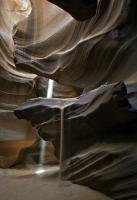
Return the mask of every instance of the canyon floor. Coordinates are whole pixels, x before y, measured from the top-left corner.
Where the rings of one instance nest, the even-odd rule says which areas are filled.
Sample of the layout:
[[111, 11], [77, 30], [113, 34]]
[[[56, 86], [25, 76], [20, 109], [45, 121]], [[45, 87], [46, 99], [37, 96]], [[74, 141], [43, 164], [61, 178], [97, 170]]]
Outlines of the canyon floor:
[[40, 169], [29, 167], [25, 169], [0, 169], [0, 199], [3, 200], [56, 200], [54, 199], [63, 200], [84, 200], [82, 199], [89, 200], [109, 200], [109, 198], [102, 194], [94, 190], [92, 190], [86, 187], [77, 185], [70, 182], [61, 180], [59, 177], [59, 170], [58, 166], [48, 166], [42, 169], [44, 173], [41, 173]]

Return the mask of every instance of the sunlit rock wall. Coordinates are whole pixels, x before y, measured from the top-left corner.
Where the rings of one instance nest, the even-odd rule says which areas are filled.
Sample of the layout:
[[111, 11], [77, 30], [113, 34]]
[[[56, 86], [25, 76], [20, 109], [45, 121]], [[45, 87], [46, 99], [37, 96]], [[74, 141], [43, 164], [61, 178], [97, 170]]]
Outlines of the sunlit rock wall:
[[[60, 142], [65, 146], [62, 148], [64, 165], [62, 171], [63, 177], [76, 183], [86, 185], [100, 190], [115, 199], [137, 199], [136, 189], [137, 185], [136, 180], [136, 150], [137, 128], [136, 124], [137, 116], [137, 96], [136, 82], [137, 74], [136, 60], [137, 54], [137, 24], [136, 20], [137, 14], [137, 2], [134, 0], [98, 0], [95, 15], [91, 18], [83, 22], [79, 22], [74, 19], [67, 13], [56, 6], [44, 0], [19, 1], [14, 1], [14, 4], [3, 0], [1, 5], [6, 7], [5, 11], [1, 12], [1, 36], [2, 40], [1, 45], [1, 80], [1, 94], [0, 99], [2, 124], [3, 128], [7, 134], [5, 134], [1, 131], [2, 139], [6, 138], [18, 137], [27, 139], [31, 132], [28, 128], [28, 123], [15, 121], [12, 113], [13, 109], [19, 105], [15, 112], [18, 118], [27, 120], [31, 122], [33, 126], [37, 127], [39, 135], [46, 140], [50, 140], [54, 143], [57, 156], [61, 158], [60, 153]], [[53, 97], [64, 97], [64, 99], [56, 99], [37, 98], [32, 100], [26, 101], [32, 97], [33, 89], [40, 98], [41, 88], [43, 97], [46, 93], [43, 87], [47, 87], [47, 79], [50, 78], [56, 81]], [[61, 126], [62, 121], [64, 124], [64, 139], [60, 140]], [[61, 109], [64, 109], [64, 115], [61, 117]], [[37, 74], [43, 78], [37, 77], [32, 74]], [[18, 122], [18, 126], [12, 123]], [[53, 2], [57, 5], [57, 0]], [[17, 134], [17, 129], [21, 133]], [[7, 122], [3, 119], [7, 118]], [[11, 124], [12, 128], [8, 128]]]
[[[27, 26], [26, 33], [19, 30], [15, 35], [14, 39], [16, 44], [15, 49], [15, 60], [17, 68], [26, 70], [48, 78], [52, 78], [58, 82], [66, 85], [82, 92], [84, 94], [76, 98], [68, 99], [47, 99], [43, 98], [30, 100], [20, 106], [16, 109], [15, 113], [19, 119], [23, 119], [30, 120], [33, 126], [37, 127], [40, 136], [46, 140], [50, 140], [54, 143], [57, 156], [63, 160], [61, 167], [63, 177], [76, 183], [86, 185], [106, 193], [114, 199], [137, 199], [137, 194], [136, 189], [137, 185], [136, 166], [137, 162], [136, 155], [137, 127], [136, 123], [137, 119], [137, 89], [136, 85], [137, 69], [136, 65], [137, 49], [137, 25], [136, 20], [137, 14], [137, 2], [134, 0], [101, 0], [97, 1], [97, 6], [95, 15], [91, 18], [82, 22], [75, 21], [72, 17], [51, 4], [41, 0], [39, 7], [37, 2], [32, 1], [32, 12], [28, 19], [33, 26]], [[56, 4], [62, 2], [68, 6], [68, 11], [70, 7], [76, 6], [76, 2], [87, 2], [78, 0], [70, 5], [66, 1], [50, 0]], [[47, 18], [47, 13], [51, 13], [54, 11], [51, 17]], [[20, 41], [20, 33], [24, 39]], [[34, 34], [27, 36], [30, 31]], [[40, 17], [36, 17], [41, 13]]]
[[[0, 3], [0, 166], [4, 167], [9, 166], [15, 163], [19, 155], [20, 150], [25, 147], [33, 144], [35, 137], [34, 130], [32, 130], [31, 125], [27, 122], [22, 120], [22, 121], [17, 120], [17, 119], [13, 113], [13, 111], [18, 105], [26, 100], [31, 97], [34, 85], [34, 81], [35, 75], [33, 75], [22, 72], [17, 71], [14, 62], [14, 55], [13, 57], [14, 46], [13, 35], [16, 31], [16, 24], [21, 21], [28, 17], [31, 11], [31, 3], [27, 0], [22, 1], [12, 0], [13, 1], [5, 0], [1, 0]], [[26, 139], [29, 140], [28, 143], [25, 143]]]
[[[136, 14], [136, 1], [120, 0], [122, 1], [114, 0], [107, 1], [103, 0], [98, 1], [96, 13], [91, 19], [81, 22], [75, 20], [65, 12], [44, 0], [36, 1], [38, 2], [32, 0], [32, 12], [28, 19], [28, 25], [24, 33], [20, 30], [15, 35], [14, 39], [16, 44], [15, 51], [15, 57], [17, 69], [24, 69], [27, 71], [34, 72], [42, 76], [50, 77], [63, 84], [76, 86], [77, 87], [89, 89], [94, 88], [105, 82], [124, 81], [127, 83], [133, 83], [136, 78], [136, 69], [135, 65], [136, 61]], [[23, 39], [19, 39], [21, 35]]]

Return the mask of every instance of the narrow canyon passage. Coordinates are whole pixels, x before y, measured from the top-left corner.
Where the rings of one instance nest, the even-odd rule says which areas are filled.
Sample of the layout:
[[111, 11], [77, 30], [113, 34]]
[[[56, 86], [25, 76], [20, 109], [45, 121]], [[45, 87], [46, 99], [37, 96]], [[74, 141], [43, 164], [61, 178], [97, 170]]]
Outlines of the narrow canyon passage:
[[58, 198], [62, 200], [105, 200], [109, 199], [120, 200], [137, 200], [137, 155], [137, 66], [137, 0], [33, 0], [0, 0], [0, 200], [6, 200], [13, 199], [17, 200], [36, 199], [54, 200]]

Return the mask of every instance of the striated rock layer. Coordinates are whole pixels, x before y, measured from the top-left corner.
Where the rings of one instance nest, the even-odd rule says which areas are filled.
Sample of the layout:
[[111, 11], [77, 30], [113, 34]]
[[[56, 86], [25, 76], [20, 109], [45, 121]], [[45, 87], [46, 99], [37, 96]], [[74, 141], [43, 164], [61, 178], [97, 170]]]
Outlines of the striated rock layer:
[[[40, 136], [46, 140], [51, 140], [55, 147], [56, 155], [60, 157], [60, 146], [62, 151], [61, 158], [62, 166], [61, 170], [63, 178], [70, 180], [78, 184], [82, 184], [101, 191], [115, 199], [121, 199], [125, 198], [132, 199], [137, 199], [136, 189], [137, 185], [136, 180], [136, 167], [137, 162], [136, 155], [137, 129], [136, 120], [137, 122], [137, 90], [136, 86], [127, 88], [123, 83], [118, 82], [114, 84], [106, 84], [77, 98], [69, 99], [46, 99], [42, 98], [34, 99], [28, 101], [15, 110], [15, 114], [21, 119], [26, 119], [31, 121], [33, 125], [37, 127]], [[63, 136], [60, 140], [61, 125], [61, 110], [64, 110], [63, 119]]]
[[28, 74], [24, 72], [19, 72], [16, 68], [13, 55], [14, 47], [13, 35], [16, 31], [16, 24], [20, 21], [24, 20], [30, 14], [31, 10], [31, 5], [29, 0], [20, 1], [12, 0], [14, 1], [4, 0], [0, 0], [0, 167], [8, 167], [14, 165], [21, 158], [20, 153], [24, 148], [30, 146], [35, 142], [36, 138], [34, 131], [29, 123], [25, 121], [19, 121], [13, 113], [13, 110], [21, 103], [25, 101], [31, 97], [34, 86], [34, 81], [35, 75]]
[[[15, 51], [15, 57], [17, 69], [21, 70], [22, 69], [39, 74], [39, 75], [49, 77], [63, 84], [71, 85], [89, 90], [97, 87], [106, 82], [124, 81], [129, 84], [136, 81], [136, 33], [137, 32], [136, 16], [137, 3], [133, 0], [99, 0], [97, 4], [95, 15], [89, 19], [81, 22], [74, 20], [71, 16], [44, 0], [36, 1], [32, 0], [32, 12], [27, 20], [28, 24], [24, 29], [22, 22], [14, 38], [16, 44]], [[58, 5], [57, 0], [51, 1]], [[73, 2], [71, 6], [73, 8]]]
[[[83, 184], [101, 191], [116, 199], [137, 199], [136, 186], [136, 153], [137, 127], [136, 123], [137, 119], [137, 88], [136, 84], [137, 70], [136, 64], [137, 50], [137, 44], [136, 40], [137, 32], [137, 24], [136, 20], [137, 10], [137, 4], [136, 0], [99, 0], [83, 1], [81, 0], [71, 1], [50, 0], [50, 3], [44, 0], [37, 1], [33, 0], [14, 1], [10, 4], [9, 1], [1, 0], [2, 4], [0, 24], [1, 29], [0, 68], [1, 72], [0, 79], [1, 85], [0, 94], [0, 116], [7, 113], [7, 119], [13, 118], [13, 109], [19, 105], [15, 112], [18, 118], [30, 121], [38, 130], [39, 135], [46, 140], [52, 140], [55, 147], [56, 155], [60, 158], [62, 166], [62, 176], [67, 179], [79, 184]], [[55, 87], [54, 97], [69, 97], [61, 99], [56, 98], [52, 99], [38, 98], [30, 100], [23, 104], [21, 103], [32, 97], [41, 96], [45, 96], [46, 92], [46, 82], [45, 78], [38, 78], [35, 74], [48, 78], [54, 79], [57, 83], [56, 84], [66, 85], [61, 87]], [[3, 130], [15, 137], [17, 132], [17, 126], [11, 120], [7, 125], [2, 122]], [[28, 135], [22, 128], [24, 124], [18, 126], [21, 137], [23, 133], [27, 139]], [[6, 129], [10, 123], [14, 126], [11, 128]], [[36, 90], [36, 94], [33, 93], [33, 89]], [[60, 132], [64, 135], [60, 138]], [[10, 19], [15, 19], [11, 23]], [[76, 19], [83, 20], [78, 22]], [[29, 71], [34, 74], [28, 74]], [[10, 131], [14, 129], [13, 133]], [[65, 11], [61, 10], [62, 7]], [[13, 43], [12, 35], [14, 39]]]

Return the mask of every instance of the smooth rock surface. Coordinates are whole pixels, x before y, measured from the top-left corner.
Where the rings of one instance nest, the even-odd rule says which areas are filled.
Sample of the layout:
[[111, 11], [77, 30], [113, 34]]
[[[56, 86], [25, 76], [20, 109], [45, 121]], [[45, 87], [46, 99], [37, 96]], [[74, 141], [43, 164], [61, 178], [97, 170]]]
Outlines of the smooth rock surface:
[[[129, 84], [136, 82], [137, 73], [136, 60], [136, 51], [137, 47], [136, 42], [137, 29], [136, 18], [137, 2], [133, 0], [99, 0], [97, 4], [95, 15], [87, 20], [80, 22], [75, 20], [68, 14], [52, 4], [44, 0], [34, 1], [36, 0], [31, 0], [32, 4], [32, 11], [28, 18], [18, 24], [18, 29], [14, 37], [15, 44], [16, 44], [14, 53], [16, 65], [18, 70], [24, 70], [38, 74], [38, 75], [53, 79], [62, 84], [86, 89], [87, 90], [93, 89], [107, 82], [123, 81]], [[70, 7], [75, 8], [79, 1], [73, 2]], [[58, 5], [58, 0], [50, 1]], [[64, 5], [68, 5], [67, 1], [63, 1]], [[85, 4], [83, 0], [83, 9]]]
[[29, 0], [18, 1], [14, 0], [13, 1], [5, 0], [0, 0], [0, 167], [9, 167], [17, 163], [20, 159], [20, 151], [26, 147], [31, 146], [37, 138], [36, 133], [29, 123], [25, 121], [18, 121], [14, 114], [13, 115], [13, 110], [21, 103], [25, 101], [31, 97], [33, 92], [34, 84], [34, 79], [36, 75], [29, 74], [22, 72], [17, 71], [14, 61], [13, 50], [14, 52], [14, 46], [13, 35], [16, 31], [16, 24], [20, 21], [24, 20], [30, 14], [31, 10], [31, 5]]
[[[28, 132], [33, 133], [32, 127], [23, 121], [18, 124], [19, 121], [14, 121], [13, 110], [20, 104], [19, 108], [15, 112], [18, 117], [29, 120], [37, 127], [40, 136], [53, 142], [55, 146], [56, 154], [59, 157], [60, 138], [61, 110], [64, 109], [63, 121], [64, 137], [61, 141], [63, 153], [61, 158], [64, 164], [62, 172], [63, 177], [77, 183], [98, 189], [118, 200], [123, 199], [134, 200], [137, 198], [136, 189], [136, 163], [137, 115], [136, 111], [137, 99], [136, 85], [137, 71], [136, 63], [137, 51], [137, 24], [136, 20], [137, 14], [137, 4], [136, 0], [98, 0], [86, 1], [78, 0], [74, 1], [70, 0], [71, 6], [64, 0], [64, 4], [57, 0], [50, 0], [52, 3], [42, 0], [37, 1], [35, 0], [15, 0], [11, 1], [5, 0], [1, 0], [0, 21], [0, 116], [0, 124], [2, 124], [2, 130], [0, 130], [0, 135], [3, 140], [24, 138], [28, 139]], [[31, 97], [37, 97], [33, 93], [37, 79], [37, 75], [56, 80], [60, 84], [66, 85], [60, 88], [62, 95], [55, 94], [56, 97], [75, 97], [71, 99], [52, 99], [39, 98], [27, 101]], [[77, 19], [86, 20], [82, 22], [77, 21], [71, 17], [68, 13]], [[51, 3], [56, 4], [68, 12], [67, 13]], [[118, 81], [125, 81], [126, 86]], [[42, 88], [42, 93], [46, 93]], [[83, 90], [83, 95], [79, 96]], [[21, 105], [25, 100], [27, 102]], [[130, 88], [130, 92], [126, 91]]]
[[[44, 199], [49, 200], [55, 200], [56, 198], [62, 200], [84, 200], [82, 199], [91, 200], [109, 200], [111, 199], [100, 193], [94, 190], [92, 190], [86, 187], [76, 185], [66, 181], [62, 181], [58, 179], [57, 175], [54, 175], [54, 171], [53, 170], [53, 175], [44, 175], [37, 176], [33, 174], [29, 176], [25, 175], [23, 177], [23, 170], [18, 170], [14, 170], [7, 173], [13, 175], [6, 175], [6, 170], [2, 172], [0, 170], [0, 180], [1, 178], [0, 190], [1, 200], [7, 200], [11, 199], [18, 200], [23, 200], [27, 199], [32, 200]], [[16, 176], [16, 174], [22, 174], [22, 176]], [[24, 174], [26, 173], [24, 170]]]

